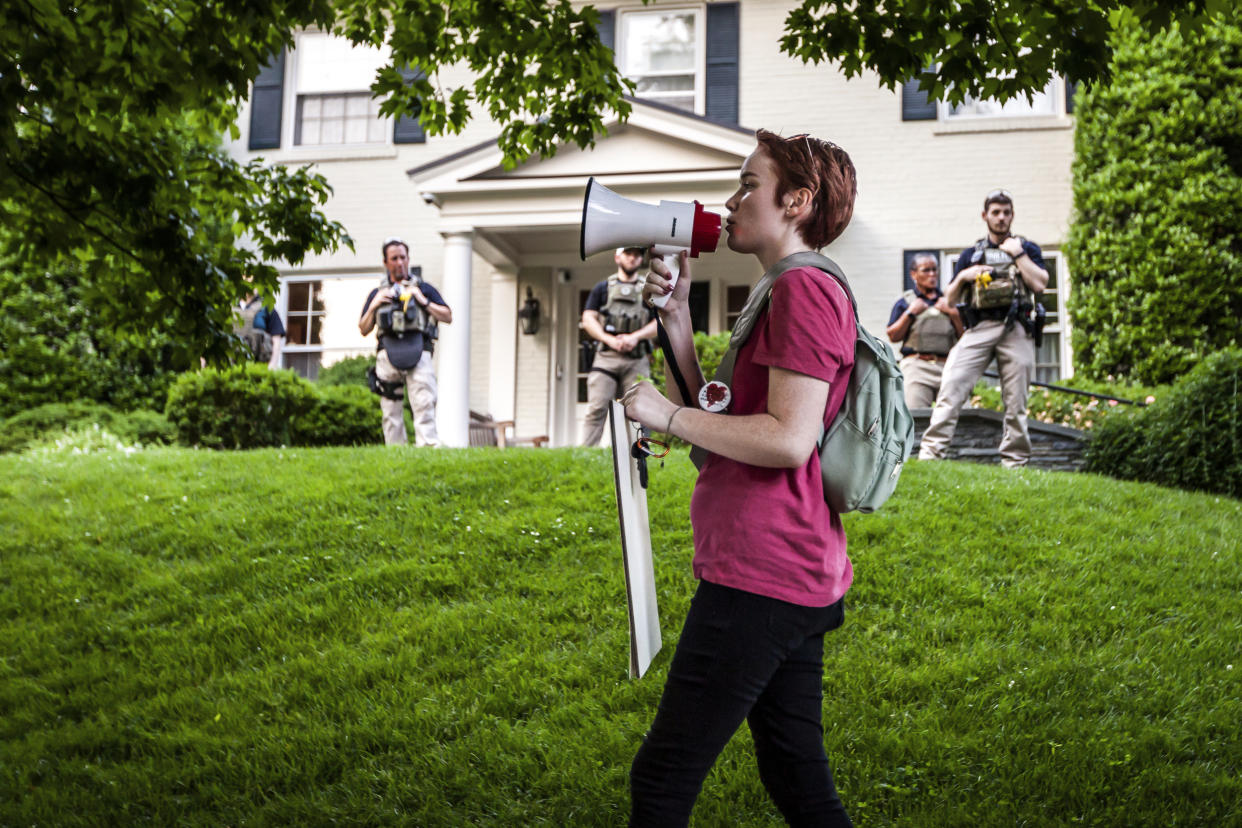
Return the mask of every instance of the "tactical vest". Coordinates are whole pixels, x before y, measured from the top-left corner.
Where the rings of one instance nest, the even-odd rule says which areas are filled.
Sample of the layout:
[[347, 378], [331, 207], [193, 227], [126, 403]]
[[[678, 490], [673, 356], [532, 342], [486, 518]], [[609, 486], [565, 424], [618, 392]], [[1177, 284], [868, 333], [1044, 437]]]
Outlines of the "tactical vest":
[[[933, 305], [930, 305], [913, 319], [906, 338], [903, 345], [917, 353], [946, 356], [957, 340], [957, 334], [951, 319]], [[917, 296], [914, 290], [904, 292], [903, 297], [909, 306]]]
[[[392, 365], [401, 370], [412, 368], [417, 364], [423, 352], [432, 353], [434, 349], [434, 341], [438, 336], [438, 324], [427, 310], [414, 301], [412, 291], [405, 290], [393, 302], [382, 304], [375, 314], [378, 331], [379, 345], [386, 352]], [[393, 288], [385, 275], [381, 283], [381, 290]]]
[[[611, 334], [626, 334], [638, 331], [650, 321], [650, 312], [641, 300], [645, 277], [640, 277], [631, 282], [624, 282], [615, 274], [608, 279], [607, 299], [600, 309], [603, 320], [604, 331]], [[636, 357], [644, 356], [651, 351], [649, 340], [643, 340], [630, 354]]]
[[1023, 278], [1013, 257], [999, 248], [987, 247], [987, 239], [983, 238], [976, 243], [970, 265], [984, 264], [992, 268], [991, 273], [980, 276], [971, 286], [969, 304], [972, 309], [978, 311], [1008, 311], [1016, 297], [1019, 305], [1033, 306], [1033, 294]]
[[235, 327], [235, 332], [246, 344], [256, 360], [265, 363], [269, 361], [272, 355], [273, 349], [271, 336], [265, 329], [256, 327], [255, 322], [256, 317], [263, 309], [260, 298], [256, 296], [241, 311], [241, 323]]

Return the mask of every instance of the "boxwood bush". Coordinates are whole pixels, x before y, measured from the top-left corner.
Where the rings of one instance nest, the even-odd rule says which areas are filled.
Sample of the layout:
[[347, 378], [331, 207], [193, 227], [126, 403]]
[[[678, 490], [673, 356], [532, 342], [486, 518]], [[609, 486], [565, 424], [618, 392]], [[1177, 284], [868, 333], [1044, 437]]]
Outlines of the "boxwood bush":
[[335, 385], [317, 386], [289, 371], [271, 371], [265, 365], [247, 364], [221, 369], [208, 369], [181, 377], [170, 391], [166, 413], [182, 444], [211, 448], [242, 449], [287, 445], [321, 446], [382, 443], [381, 413], [374, 397], [364, 385]]
[[[697, 331], [694, 335], [695, 349], [705, 378], [711, 380], [728, 347], [730, 332], [727, 331], [712, 335]], [[652, 380], [656, 387], [667, 396], [664, 355], [657, 343], [652, 359]], [[673, 442], [679, 446], [685, 443], [678, 438], [673, 438]], [[694, 401], [691, 405], [698, 405]]]
[[291, 424], [290, 437], [293, 445], [318, 446], [361, 445], [383, 443], [382, 416], [375, 398], [366, 385], [324, 385], [314, 389], [314, 402], [307, 411], [294, 417]]
[[1149, 407], [1124, 416], [1109, 417], [1098, 425], [1086, 447], [1086, 469], [1120, 478], [1153, 482], [1181, 488], [1202, 490], [1242, 497], [1242, 349], [1232, 349], [1211, 355]]
[[359, 385], [365, 388], [368, 387], [367, 376], [368, 369], [374, 365], [376, 360], [374, 354], [346, 358], [320, 369], [316, 382], [319, 386], [346, 385]]
[[240, 449], [291, 444], [290, 433], [292, 421], [312, 408], [316, 401], [314, 390], [310, 383], [290, 371], [273, 371], [262, 365], [249, 363], [221, 369], [210, 368], [182, 375], [170, 389], [165, 414], [177, 429], [179, 440], [186, 445], [213, 448]]
[[[695, 349], [705, 377], [710, 381], [728, 346], [730, 332], [722, 332], [712, 336], [702, 332], [695, 332], [694, 337]], [[667, 396], [665, 385], [664, 356], [657, 343], [652, 359], [652, 379], [657, 388]]]

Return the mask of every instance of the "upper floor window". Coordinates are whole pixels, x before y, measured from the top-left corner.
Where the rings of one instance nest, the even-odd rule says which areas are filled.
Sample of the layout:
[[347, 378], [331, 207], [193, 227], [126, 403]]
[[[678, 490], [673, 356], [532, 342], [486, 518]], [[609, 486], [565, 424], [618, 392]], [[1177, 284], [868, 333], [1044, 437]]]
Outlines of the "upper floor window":
[[931, 120], [953, 125], [949, 131], [970, 131], [976, 128], [985, 128], [987, 124], [1003, 123], [1012, 119], [1033, 119], [1026, 124], [1069, 128], [1070, 121], [1065, 116], [1073, 112], [1074, 85], [1061, 78], [1053, 78], [1043, 89], [1033, 94], [1029, 100], [1024, 94], [1002, 104], [995, 101], [969, 98], [958, 104], [929, 99], [927, 93], [920, 89], [917, 79], [902, 84], [901, 111], [903, 121]]
[[1050, 115], [1058, 114], [1054, 102], [1056, 98], [1058, 81], [1053, 79], [1043, 90], [1033, 94], [1029, 101], [1026, 96], [1019, 96], [1009, 100], [1002, 104], [995, 101], [969, 98], [959, 104], [943, 103], [942, 117], [946, 119], [981, 117], [1012, 117]]
[[294, 145], [309, 145], [385, 143], [391, 127], [379, 114], [380, 100], [373, 98], [369, 90], [378, 68], [388, 60], [385, 51], [367, 47], [356, 47], [347, 40], [322, 33], [303, 33], [297, 38], [295, 79], [296, 105], [294, 125]]
[[645, 10], [620, 13], [618, 61], [622, 74], [634, 82], [639, 97], [694, 112], [702, 112], [704, 107], [704, 31], [701, 9], [683, 9], [679, 10]]

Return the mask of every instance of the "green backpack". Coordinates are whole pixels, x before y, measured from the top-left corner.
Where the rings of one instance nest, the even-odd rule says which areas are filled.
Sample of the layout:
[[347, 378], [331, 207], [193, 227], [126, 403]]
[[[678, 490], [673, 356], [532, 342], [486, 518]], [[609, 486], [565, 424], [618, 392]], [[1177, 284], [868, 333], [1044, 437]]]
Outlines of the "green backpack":
[[[904, 398], [904, 380], [892, 350], [866, 330], [858, 320], [857, 302], [840, 267], [828, 257], [808, 251], [785, 257], [767, 271], [751, 293], [733, 329], [728, 348], [716, 372], [715, 379], [729, 385], [738, 351], [745, 343], [758, 316], [767, 305], [775, 279], [788, 270], [805, 266], [815, 267], [834, 277], [850, 299], [856, 322], [855, 361], [841, 408], [830, 426], [823, 431], [818, 444], [825, 500], [836, 513], [855, 511], [870, 513], [879, 508], [895, 490], [905, 460], [910, 456], [914, 446], [914, 423]], [[696, 446], [691, 450], [691, 458], [699, 468], [707, 453]]]

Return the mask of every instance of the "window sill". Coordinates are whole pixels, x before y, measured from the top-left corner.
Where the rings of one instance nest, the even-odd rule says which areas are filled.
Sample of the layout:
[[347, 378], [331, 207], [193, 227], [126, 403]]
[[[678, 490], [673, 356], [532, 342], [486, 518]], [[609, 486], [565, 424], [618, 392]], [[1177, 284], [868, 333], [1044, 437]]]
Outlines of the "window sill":
[[387, 144], [336, 146], [312, 146], [270, 151], [253, 151], [257, 153], [270, 152], [266, 157], [271, 162], [285, 164], [297, 164], [376, 159], [389, 159], [398, 157], [396, 144]]
[[947, 121], [938, 121], [932, 133], [937, 135], [960, 134], [996, 133], [1024, 131], [1059, 130], [1071, 130], [1074, 125], [1074, 117], [1067, 115], [1041, 115], [1033, 116], [959, 118]]

